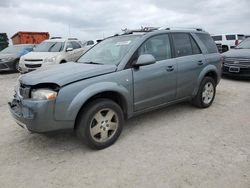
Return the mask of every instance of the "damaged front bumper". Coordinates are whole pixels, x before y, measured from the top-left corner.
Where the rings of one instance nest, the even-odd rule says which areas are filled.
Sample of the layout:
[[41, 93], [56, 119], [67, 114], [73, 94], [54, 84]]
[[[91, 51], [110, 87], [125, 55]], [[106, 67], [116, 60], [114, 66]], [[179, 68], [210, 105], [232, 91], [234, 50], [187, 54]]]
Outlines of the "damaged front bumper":
[[48, 101], [46, 100], [42, 101], [38, 101], [30, 99], [23, 99], [15, 93], [13, 101], [9, 103], [9, 109], [13, 118], [15, 119], [16, 123], [32, 132], [36, 132], [41, 133], [60, 130], [68, 129], [72, 129], [74, 126], [74, 121], [58, 121], [54, 119], [54, 111], [55, 101]]

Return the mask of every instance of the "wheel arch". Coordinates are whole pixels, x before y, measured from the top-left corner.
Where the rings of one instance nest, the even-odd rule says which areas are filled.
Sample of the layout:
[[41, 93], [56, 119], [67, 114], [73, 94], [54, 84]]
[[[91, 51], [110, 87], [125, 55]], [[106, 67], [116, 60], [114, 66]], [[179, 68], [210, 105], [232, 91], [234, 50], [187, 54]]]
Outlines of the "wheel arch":
[[218, 78], [220, 78], [219, 73], [217, 70], [217, 68], [213, 65], [209, 65], [211, 66], [208, 66], [204, 69], [203, 70], [200, 74], [196, 85], [195, 89], [193, 93], [193, 96], [197, 96], [196, 95], [199, 89], [199, 87], [202, 81], [205, 77], [210, 77], [214, 79], [217, 86], [217, 83], [218, 85], [220, 79]]
[[85, 108], [88, 104], [96, 100], [97, 99], [108, 99], [113, 101], [118, 104], [121, 108], [123, 112], [124, 116], [124, 118], [127, 118], [128, 116], [128, 104], [127, 104], [125, 96], [119, 92], [117, 91], [111, 90], [108, 90], [104, 91], [97, 93], [94, 95], [88, 98], [82, 105], [80, 109], [79, 109], [75, 119], [75, 123], [74, 128], [76, 128], [76, 125], [79, 119], [81, 113]]
[[[99, 83], [93, 84], [85, 88], [76, 95], [70, 103], [65, 110], [61, 111], [64, 115], [64, 119], [71, 120], [75, 121], [77, 118], [80, 111], [90, 102], [98, 98], [106, 98], [112, 100], [118, 104], [122, 109], [124, 113], [124, 117], [126, 118], [131, 116], [133, 109], [133, 96], [131, 91], [127, 88], [114, 82], [103, 82]], [[62, 116], [62, 113], [57, 116]]]

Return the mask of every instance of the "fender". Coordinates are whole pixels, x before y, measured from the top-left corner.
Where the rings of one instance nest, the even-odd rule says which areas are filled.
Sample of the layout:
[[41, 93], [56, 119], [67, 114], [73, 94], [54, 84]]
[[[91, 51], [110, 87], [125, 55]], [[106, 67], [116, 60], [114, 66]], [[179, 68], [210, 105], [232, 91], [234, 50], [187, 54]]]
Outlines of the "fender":
[[132, 113], [132, 107], [128, 104], [132, 104], [132, 98], [128, 89], [123, 86], [113, 82], [100, 82], [102, 83], [97, 83], [89, 86], [84, 89], [79, 93], [76, 96], [71, 102], [66, 112], [66, 116], [65, 118], [69, 120], [75, 120], [77, 116], [78, 113], [82, 107], [89, 99], [95, 95], [103, 92], [107, 92], [109, 91], [118, 93], [125, 99], [127, 108], [127, 112], [128, 114]]
[[198, 94], [199, 87], [202, 81], [206, 74], [210, 72], [214, 72], [217, 76], [218, 80], [220, 76], [217, 68], [215, 65], [211, 65], [211, 64], [207, 66], [200, 72], [195, 88], [193, 94], [193, 96], [196, 96], [197, 92]]

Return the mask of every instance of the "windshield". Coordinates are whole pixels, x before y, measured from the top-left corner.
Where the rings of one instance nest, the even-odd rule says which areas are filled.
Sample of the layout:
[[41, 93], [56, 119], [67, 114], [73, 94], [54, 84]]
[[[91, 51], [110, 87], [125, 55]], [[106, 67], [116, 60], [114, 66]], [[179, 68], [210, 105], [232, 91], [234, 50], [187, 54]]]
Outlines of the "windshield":
[[77, 62], [82, 63], [105, 64], [106, 66], [107, 64], [118, 65], [122, 59], [131, 47], [132, 45], [139, 37], [139, 36], [132, 35], [134, 36], [129, 35], [131, 36], [121, 36], [109, 38], [101, 42], [92, 48], [83, 55]]
[[17, 45], [13, 45], [11, 46], [10, 46], [1, 51], [1, 53], [16, 53], [16, 54], [21, 52], [22, 48], [24, 48], [24, 46]]
[[250, 38], [248, 39], [246, 39], [240, 43], [237, 47], [234, 48], [239, 49], [250, 49]]
[[34, 50], [34, 52], [61, 52], [64, 48], [64, 42], [43, 42], [37, 46]]

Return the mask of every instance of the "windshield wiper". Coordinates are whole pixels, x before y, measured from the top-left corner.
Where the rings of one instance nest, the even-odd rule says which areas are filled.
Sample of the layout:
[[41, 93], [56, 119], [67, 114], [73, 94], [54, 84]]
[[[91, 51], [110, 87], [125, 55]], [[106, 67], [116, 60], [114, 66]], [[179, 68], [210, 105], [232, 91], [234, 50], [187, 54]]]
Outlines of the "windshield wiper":
[[103, 65], [103, 63], [101, 63], [89, 61], [90, 62], [83, 62], [81, 63], [90, 64], [94, 64]]

